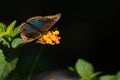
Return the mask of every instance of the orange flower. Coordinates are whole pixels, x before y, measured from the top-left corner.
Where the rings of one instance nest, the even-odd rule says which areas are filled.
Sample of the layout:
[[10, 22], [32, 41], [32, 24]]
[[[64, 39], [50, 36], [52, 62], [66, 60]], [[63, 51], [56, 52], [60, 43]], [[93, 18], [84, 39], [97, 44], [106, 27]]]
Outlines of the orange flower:
[[59, 35], [59, 31], [57, 30], [53, 31], [50, 31], [46, 34], [42, 35], [39, 39], [40, 43], [45, 44], [51, 44], [49, 45], [59, 44], [61, 42], [59, 40], [62, 38], [57, 35]]

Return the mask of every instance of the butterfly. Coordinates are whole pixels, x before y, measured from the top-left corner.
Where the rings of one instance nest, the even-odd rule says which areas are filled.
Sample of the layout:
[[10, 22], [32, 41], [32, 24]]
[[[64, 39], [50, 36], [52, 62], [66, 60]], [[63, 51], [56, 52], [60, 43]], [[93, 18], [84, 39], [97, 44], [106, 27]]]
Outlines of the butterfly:
[[21, 33], [20, 35], [24, 42], [29, 42], [33, 41], [37, 39], [42, 35], [48, 32], [50, 28], [52, 28], [55, 23], [60, 19], [61, 15], [59, 12], [58, 14], [45, 16], [36, 16], [29, 19], [25, 22], [24, 22], [19, 26], [17, 27], [20, 29]]

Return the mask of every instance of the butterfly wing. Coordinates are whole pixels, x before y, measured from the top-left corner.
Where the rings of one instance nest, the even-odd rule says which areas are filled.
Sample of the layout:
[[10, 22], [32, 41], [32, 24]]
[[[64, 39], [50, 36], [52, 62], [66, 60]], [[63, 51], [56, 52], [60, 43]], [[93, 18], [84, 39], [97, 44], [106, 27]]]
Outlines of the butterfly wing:
[[39, 28], [39, 30], [41, 33], [45, 33], [46, 32], [58, 21], [61, 16], [61, 14], [59, 13], [55, 15], [45, 16], [44, 17], [40, 16], [33, 17], [27, 20], [27, 23], [29, 23], [36, 26], [36, 28]]
[[19, 27], [19, 28], [21, 31], [21, 35], [22, 39], [26, 42], [30, 42], [40, 37], [40, 35], [44, 34], [44, 33], [48, 32], [49, 29], [58, 21], [61, 16], [61, 14], [55, 14], [57, 15], [43, 16], [45, 17], [39, 16], [33, 17], [27, 20], [26, 23], [22, 23]]
[[19, 27], [19, 28], [21, 32], [21, 38], [26, 42], [30, 42], [36, 39], [41, 35], [40, 32], [35, 29], [33, 29], [35, 28], [30, 25], [26, 23], [22, 23]]

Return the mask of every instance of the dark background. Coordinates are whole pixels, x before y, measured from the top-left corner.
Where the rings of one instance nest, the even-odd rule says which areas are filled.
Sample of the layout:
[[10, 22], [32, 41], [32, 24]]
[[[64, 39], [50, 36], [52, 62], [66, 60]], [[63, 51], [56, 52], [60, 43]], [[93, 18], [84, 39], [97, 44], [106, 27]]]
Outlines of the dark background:
[[[61, 42], [61, 44], [59, 45], [52, 46], [46, 45], [45, 49], [42, 55], [38, 64], [38, 67], [36, 67], [36, 71], [40, 69], [44, 70], [49, 69], [67, 69], [68, 66], [74, 66], [74, 65], [78, 58], [82, 58], [90, 62], [94, 65], [96, 71], [101, 71], [104, 73], [116, 73], [119, 69], [120, 71], [119, 55], [120, 51], [119, 49], [120, 41], [119, 37], [120, 25], [120, 13], [119, 9], [120, 9], [119, 1], [115, 0], [111, 1], [107, 0], [102, 0], [98, 1], [94, 0], [65, 0], [34, 0], [26, 1], [18, 0], [14, 1], [10, 0], [6, 1], [5, 0], [1, 2], [0, 3], [0, 22], [4, 22], [4, 23], [8, 24], [14, 20], [17, 20], [17, 25], [25, 21], [29, 18], [35, 16], [44, 16], [59, 13], [63, 14], [62, 15], [61, 19], [54, 25], [60, 30], [60, 36], [62, 37]], [[31, 61], [32, 57], [36, 55], [36, 49], [40, 49], [39, 48], [37, 44], [36, 48], [34, 47], [35, 45], [28, 44], [24, 49], [24, 53], [21, 54], [21, 59], [20, 63], [24, 65], [26, 61]], [[34, 50], [33, 47], [35, 48]], [[22, 68], [21, 66], [20, 69]]]

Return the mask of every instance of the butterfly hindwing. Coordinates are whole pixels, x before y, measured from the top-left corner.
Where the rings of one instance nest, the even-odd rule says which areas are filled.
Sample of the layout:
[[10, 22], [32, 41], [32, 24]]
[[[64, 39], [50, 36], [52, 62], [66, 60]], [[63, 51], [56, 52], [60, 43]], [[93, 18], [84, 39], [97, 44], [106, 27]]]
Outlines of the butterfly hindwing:
[[40, 35], [38, 32], [25, 32], [21, 33], [21, 35], [22, 39], [26, 42], [30, 42], [38, 38]]
[[22, 23], [19, 27], [21, 31], [21, 35], [22, 39], [26, 42], [30, 42], [36, 39], [41, 35], [40, 32], [35, 29], [33, 29], [35, 28], [30, 25], [26, 23]]
[[61, 14], [55, 14], [57, 15], [43, 16], [39, 16], [33, 17], [29, 19], [25, 22], [20, 25], [19, 28], [21, 32], [21, 36], [24, 41], [26, 42], [30, 42], [38, 38], [43, 34], [47, 32], [48, 32], [49, 29], [58, 21], [61, 16]]

